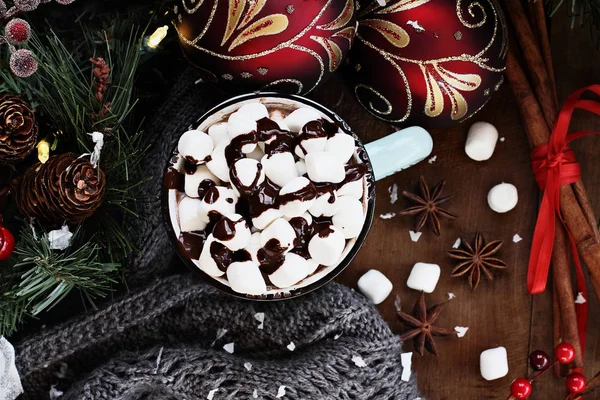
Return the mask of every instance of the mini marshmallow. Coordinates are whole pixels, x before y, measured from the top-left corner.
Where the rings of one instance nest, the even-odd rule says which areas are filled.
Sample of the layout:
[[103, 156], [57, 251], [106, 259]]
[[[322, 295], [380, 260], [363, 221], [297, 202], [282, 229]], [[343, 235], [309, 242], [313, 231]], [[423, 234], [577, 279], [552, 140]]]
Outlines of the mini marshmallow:
[[391, 282], [384, 274], [377, 270], [371, 269], [363, 275], [361, 277], [358, 281], [358, 290], [374, 304], [380, 304], [388, 297], [394, 287]]
[[338, 132], [326, 141], [325, 151], [336, 153], [344, 163], [348, 162], [354, 154], [356, 145], [354, 138], [350, 135], [342, 132]]
[[[233, 251], [241, 250], [249, 245], [251, 240], [251, 231], [244, 217], [238, 214], [228, 214], [223, 217], [215, 226], [213, 230], [213, 236], [221, 243], [229, 249]], [[221, 238], [218, 234], [224, 234], [228, 236], [232, 235], [232, 237], [225, 237]]]
[[302, 176], [306, 174], [307, 172], [306, 168], [306, 164], [304, 160], [302, 159], [301, 159], [296, 162], [296, 165], [299, 176]]
[[307, 262], [308, 270], [307, 268], [308, 275], [312, 275], [317, 270], [320, 265], [318, 262], [313, 259], [308, 259]]
[[279, 246], [283, 249], [291, 250], [293, 248], [296, 237], [296, 233], [290, 223], [283, 218], [278, 218], [262, 231], [260, 235], [260, 244], [263, 248], [270, 240], [274, 239], [279, 242]]
[[225, 148], [231, 143], [227, 140], [228, 141], [223, 141], [218, 144], [211, 154], [210, 160], [206, 164], [207, 168], [216, 176], [223, 182], [230, 182], [229, 173], [229, 168], [225, 154]]
[[262, 230], [268, 226], [274, 221], [283, 216], [282, 212], [277, 208], [269, 208], [258, 216], [252, 218], [252, 223], [255, 228]]
[[248, 158], [244, 158], [235, 162], [230, 170], [230, 181], [235, 192], [239, 197], [239, 193], [247, 194], [255, 192], [258, 188], [265, 180], [265, 174], [262, 165], [256, 160]]
[[302, 159], [306, 158], [307, 155], [314, 152], [321, 152], [325, 151], [326, 146], [327, 142], [327, 137], [315, 137], [317, 138], [312, 138], [301, 140], [299, 144], [295, 147], [294, 151], [296, 155]]
[[285, 152], [281, 153], [277, 153], [269, 155], [265, 155], [261, 160], [261, 164], [263, 165], [265, 174], [272, 182], [281, 187], [286, 185], [299, 176], [294, 157], [290, 152]]
[[211, 251], [211, 246], [216, 240], [212, 234], [207, 237], [207, 238], [204, 244], [199, 260], [194, 262], [199, 268], [210, 276], [214, 277], [218, 277], [226, 274], [218, 268], [217, 264], [212, 256]]
[[440, 277], [441, 271], [439, 265], [419, 262], [413, 266], [407, 281], [407, 286], [412, 289], [419, 291], [423, 291], [426, 293], [432, 293], [435, 289]]
[[339, 207], [339, 211], [333, 215], [332, 220], [333, 224], [342, 231], [346, 239], [356, 238], [362, 230], [364, 222], [364, 214], [362, 202], [354, 197], [346, 196], [342, 196], [338, 198], [337, 203]]
[[261, 248], [260, 243], [260, 232], [254, 232], [256, 233], [252, 233], [249, 244], [246, 246], [244, 250], [245, 250], [249, 253], [251, 258], [255, 263], [260, 264], [260, 263], [257, 256], [259, 248], [260, 249]]
[[360, 200], [363, 196], [364, 187], [363, 183], [363, 179], [354, 181], [348, 182], [344, 184], [337, 189], [337, 195], [341, 197], [342, 196], [350, 196]]
[[208, 130], [208, 134], [212, 139], [215, 147], [219, 145], [221, 142], [225, 141], [230, 142], [228, 131], [228, 125], [226, 122], [222, 122], [210, 126]]
[[299, 193], [305, 198], [298, 198], [300, 199], [290, 201], [280, 205], [280, 210], [286, 218], [292, 218], [306, 213], [316, 200], [317, 193], [315, 188], [311, 181], [304, 177], [297, 177], [282, 188], [279, 193], [280, 198], [283, 196], [294, 193]]
[[488, 160], [493, 155], [498, 138], [498, 131], [492, 124], [485, 122], [476, 122], [470, 127], [465, 146], [465, 152], [470, 158], [476, 161], [481, 161]]
[[258, 161], [262, 161], [261, 160], [265, 155], [263, 148], [260, 147], [260, 142], [258, 146], [251, 152], [246, 155], [248, 158], [254, 159]]
[[276, 286], [280, 288], [284, 288], [292, 286], [308, 276], [309, 267], [305, 258], [293, 253], [286, 253], [283, 264], [273, 273], [269, 277], [270, 281]]
[[315, 152], [307, 154], [305, 159], [307, 172], [310, 179], [314, 182], [322, 183], [324, 182], [341, 183], [345, 178], [345, 172], [344, 163], [340, 158], [338, 154], [331, 152]]
[[252, 261], [245, 261], [241, 262], [233, 262], [227, 269], [227, 278], [231, 287], [235, 292], [253, 295], [259, 295], [263, 294], [267, 291], [266, 284], [263, 278], [258, 264]]
[[209, 189], [202, 200], [202, 210], [208, 215], [211, 213], [217, 213], [222, 215], [235, 214], [235, 207], [238, 201], [238, 197], [233, 190], [222, 186], [216, 186]]
[[185, 192], [188, 197], [198, 198], [199, 196], [198, 190], [201, 183], [206, 180], [210, 180], [216, 184], [220, 184], [220, 180], [204, 165], [199, 165], [201, 166], [197, 166], [196, 171], [192, 175], [186, 174], [185, 177]]
[[313, 221], [313, 219], [312, 215], [307, 212], [304, 212], [303, 214], [299, 216], [289, 217], [283, 217], [288, 221], [289, 221], [294, 218], [302, 218], [306, 221], [308, 225], [311, 225]]
[[214, 143], [210, 136], [203, 132], [198, 130], [192, 130], [184, 133], [180, 138], [178, 144], [178, 153], [189, 161], [198, 164], [203, 163], [206, 157], [212, 154], [214, 147]]
[[236, 112], [252, 120], [257, 121], [263, 118], [269, 118], [269, 113], [265, 105], [261, 103], [257, 102], [253, 102], [251, 103], [247, 103], [241, 106]]
[[[234, 112], [236, 113], [231, 114], [228, 120], [228, 134], [230, 139], [233, 140], [236, 136], [244, 135], [253, 131], [256, 131], [257, 127], [256, 121], [251, 119], [244, 115], [238, 112]], [[245, 144], [241, 149], [243, 153], [251, 153], [256, 147], [257, 143], [252, 143], [250, 144]]]
[[179, 211], [179, 224], [182, 232], [200, 231], [205, 229], [209, 221], [208, 213], [204, 209], [202, 201], [189, 197], [184, 197], [179, 203], [178, 209]]
[[505, 347], [498, 347], [483, 351], [480, 356], [480, 371], [483, 378], [489, 381], [501, 378], [507, 375], [509, 371], [507, 355], [507, 351]]
[[488, 196], [488, 204], [492, 210], [498, 213], [505, 213], [513, 209], [517, 205], [518, 201], [518, 193], [517, 189], [514, 185], [506, 183], [502, 183], [495, 186], [489, 191]]
[[345, 247], [346, 241], [344, 235], [340, 229], [332, 225], [330, 227], [330, 231], [322, 236], [320, 233], [314, 235], [309, 242], [308, 248], [310, 256], [318, 263], [327, 266], [332, 266], [338, 263]]
[[301, 108], [297, 109], [288, 115], [283, 121], [288, 126], [291, 131], [296, 132], [300, 132], [303, 126], [308, 122], [322, 118], [321, 114], [314, 109], [306, 107]]
[[339, 210], [339, 205], [337, 201], [338, 199], [337, 193], [335, 190], [331, 192], [326, 192], [318, 196], [315, 202], [309, 209], [310, 214], [316, 217], [322, 217], [320, 216], [330, 217], [336, 214]]

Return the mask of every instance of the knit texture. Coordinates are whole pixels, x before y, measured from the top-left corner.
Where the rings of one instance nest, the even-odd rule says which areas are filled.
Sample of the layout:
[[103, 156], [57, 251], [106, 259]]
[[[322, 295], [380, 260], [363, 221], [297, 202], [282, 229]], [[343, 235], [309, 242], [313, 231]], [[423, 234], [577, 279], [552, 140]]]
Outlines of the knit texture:
[[[295, 300], [272, 303], [260, 303], [237, 300], [187, 276], [173, 276], [161, 280], [97, 313], [49, 330], [40, 335], [17, 346], [17, 361], [27, 399], [46, 398], [50, 385], [58, 381], [57, 374], [63, 364], [67, 364], [70, 378], [78, 382], [65, 392], [63, 400], [144, 399], [205, 399], [211, 390], [218, 389], [213, 399], [252, 399], [255, 389], [259, 399], [275, 399], [280, 386], [286, 386], [284, 399], [382, 399], [414, 400], [419, 396], [414, 383], [401, 382], [400, 342], [372, 306], [361, 296], [338, 284], [331, 284], [320, 290]], [[265, 314], [263, 329], [259, 329], [255, 314], [261, 312]], [[222, 347], [234, 342], [234, 354], [229, 354]], [[361, 368], [352, 359], [358, 356], [367, 364]], [[224, 336], [216, 339], [220, 329], [228, 329]], [[292, 341], [296, 347], [293, 352], [286, 348]]]

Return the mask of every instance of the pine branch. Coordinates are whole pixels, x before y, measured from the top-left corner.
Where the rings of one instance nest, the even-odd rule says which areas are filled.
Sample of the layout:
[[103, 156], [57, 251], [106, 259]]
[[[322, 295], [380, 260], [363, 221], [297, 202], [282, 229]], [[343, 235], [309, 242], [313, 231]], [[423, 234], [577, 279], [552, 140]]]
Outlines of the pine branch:
[[[569, 7], [569, 14], [571, 17], [571, 28], [574, 28], [577, 23], [582, 27], [588, 25], [590, 28], [590, 34], [596, 36], [597, 45], [600, 46], [600, 0], [545, 0], [547, 9], [550, 17], [552, 17], [563, 7]], [[532, 2], [537, 0], [528, 0]]]

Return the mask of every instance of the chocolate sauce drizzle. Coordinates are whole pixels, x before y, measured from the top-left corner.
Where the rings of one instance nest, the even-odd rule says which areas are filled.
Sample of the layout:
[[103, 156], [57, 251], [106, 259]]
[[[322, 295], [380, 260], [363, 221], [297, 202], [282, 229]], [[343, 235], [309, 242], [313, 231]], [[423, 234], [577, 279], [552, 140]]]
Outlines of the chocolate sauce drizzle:
[[230, 240], [235, 236], [236, 232], [236, 223], [241, 221], [234, 221], [224, 216], [220, 221], [216, 223], [213, 229], [213, 236], [218, 240], [222, 241], [226, 241]]
[[317, 190], [312, 182], [309, 182], [309, 184], [302, 188], [294, 192], [288, 193], [283, 195], [279, 194], [279, 204], [282, 205], [295, 201], [309, 201], [315, 199], [317, 196]]

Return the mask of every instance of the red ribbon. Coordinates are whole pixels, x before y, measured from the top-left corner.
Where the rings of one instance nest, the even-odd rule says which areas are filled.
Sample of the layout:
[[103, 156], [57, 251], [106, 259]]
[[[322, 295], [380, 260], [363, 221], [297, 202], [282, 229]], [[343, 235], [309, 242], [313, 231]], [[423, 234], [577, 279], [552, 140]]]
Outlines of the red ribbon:
[[[575, 139], [588, 135], [599, 133], [592, 131], [582, 131], [568, 134], [570, 122], [575, 109], [585, 110], [600, 115], [600, 103], [596, 101], [579, 99], [588, 90], [600, 96], [600, 85], [592, 85], [576, 91], [569, 96], [565, 102], [554, 125], [549, 143], [536, 147], [531, 154], [534, 173], [539, 186], [544, 192], [534, 233], [527, 280], [528, 289], [531, 294], [541, 293], [545, 290], [554, 242], [556, 220], [557, 216], [566, 229], [570, 242], [572, 256], [576, 269], [576, 278], [578, 291], [587, 299], [587, 290], [583, 269], [573, 237], [567, 228], [560, 209], [560, 187], [577, 182], [580, 178], [580, 166], [568, 144]], [[585, 347], [585, 334], [587, 325], [588, 301], [582, 304], [576, 304], [578, 328], [582, 352]]]

